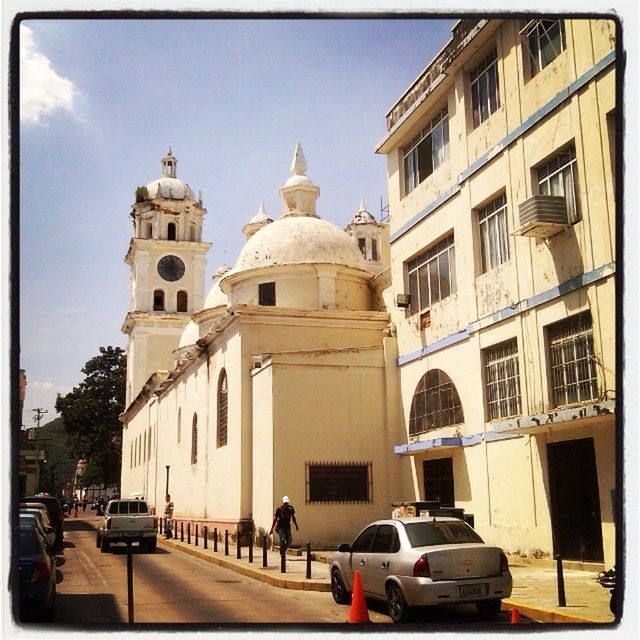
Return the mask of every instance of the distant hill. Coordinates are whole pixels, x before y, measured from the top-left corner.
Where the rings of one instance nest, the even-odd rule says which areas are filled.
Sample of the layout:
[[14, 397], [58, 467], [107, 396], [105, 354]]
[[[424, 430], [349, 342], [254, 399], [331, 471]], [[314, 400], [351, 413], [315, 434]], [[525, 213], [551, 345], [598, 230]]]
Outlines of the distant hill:
[[72, 481], [75, 472], [77, 461], [70, 451], [67, 444], [62, 418], [58, 417], [42, 426], [37, 430], [38, 439], [42, 441], [42, 447], [46, 450], [48, 463], [55, 464], [55, 475], [58, 482]]

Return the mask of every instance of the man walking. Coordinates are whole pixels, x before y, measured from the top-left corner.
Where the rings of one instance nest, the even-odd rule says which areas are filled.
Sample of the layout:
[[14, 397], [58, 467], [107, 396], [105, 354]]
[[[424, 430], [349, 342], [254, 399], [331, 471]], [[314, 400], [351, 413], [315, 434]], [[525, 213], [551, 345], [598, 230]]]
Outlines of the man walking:
[[166, 495], [165, 518], [165, 536], [167, 539], [172, 538], [173, 516], [174, 508], [174, 504], [169, 494]]
[[300, 530], [295, 515], [295, 508], [290, 504], [290, 500], [288, 496], [282, 497], [282, 504], [276, 509], [274, 519], [269, 534], [270, 536], [276, 529], [280, 539], [280, 553], [284, 556], [288, 547], [291, 545], [292, 540], [291, 525], [292, 520], [297, 530]]

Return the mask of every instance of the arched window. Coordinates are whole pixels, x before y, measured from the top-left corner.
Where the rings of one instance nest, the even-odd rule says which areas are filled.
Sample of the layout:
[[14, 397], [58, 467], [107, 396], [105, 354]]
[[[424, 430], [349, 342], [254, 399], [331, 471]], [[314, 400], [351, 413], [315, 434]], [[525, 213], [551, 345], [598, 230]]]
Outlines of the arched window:
[[146, 460], [146, 439], [147, 441], [146, 430], [145, 433], [141, 435], [141, 461], [143, 464]]
[[413, 435], [451, 425], [459, 424], [464, 421], [463, 411], [458, 393], [453, 383], [447, 374], [437, 368], [427, 372], [421, 379], [416, 388], [411, 407], [409, 426], [409, 434]]
[[186, 312], [188, 307], [188, 295], [186, 291], [180, 290], [177, 294], [177, 312]]
[[150, 460], [151, 458], [151, 453], [152, 435], [152, 431], [150, 427], [148, 434], [147, 453], [147, 459]]
[[197, 464], [197, 415], [198, 414], [194, 413], [192, 425], [192, 434], [191, 457], [191, 464]]
[[223, 369], [220, 374], [218, 383], [217, 398], [217, 446], [221, 447], [227, 444], [228, 405], [227, 378], [226, 371]]
[[146, 223], [145, 226], [145, 233], [144, 237], [148, 239], [151, 239], [153, 234], [153, 230], [152, 223]]
[[154, 291], [153, 300], [153, 311], [164, 311], [165, 307], [164, 300], [164, 291], [159, 289]]
[[168, 240], [176, 240], [177, 236], [176, 231], [176, 224], [172, 222], [170, 222], [169, 224], [168, 222], [167, 232], [167, 236]]

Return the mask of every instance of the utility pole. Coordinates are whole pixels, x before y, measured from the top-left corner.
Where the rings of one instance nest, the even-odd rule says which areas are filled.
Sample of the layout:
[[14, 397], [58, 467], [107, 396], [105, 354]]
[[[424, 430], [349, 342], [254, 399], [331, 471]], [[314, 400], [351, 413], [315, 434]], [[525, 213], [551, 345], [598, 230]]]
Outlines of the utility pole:
[[40, 422], [44, 414], [48, 413], [48, 410], [39, 407], [32, 410], [36, 415], [32, 418], [36, 423], [38, 428], [40, 428]]

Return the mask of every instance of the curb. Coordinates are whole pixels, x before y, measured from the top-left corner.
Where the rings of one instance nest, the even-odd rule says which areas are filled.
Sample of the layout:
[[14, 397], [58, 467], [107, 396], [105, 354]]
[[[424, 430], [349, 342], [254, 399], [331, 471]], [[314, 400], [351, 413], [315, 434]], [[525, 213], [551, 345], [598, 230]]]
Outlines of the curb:
[[[252, 568], [213, 554], [213, 553], [206, 553], [202, 550], [173, 542], [172, 540], [158, 537], [158, 542], [162, 544], [184, 552], [188, 554], [216, 565], [229, 569], [246, 576], [276, 587], [297, 590], [324, 592], [331, 592], [331, 587], [330, 583], [323, 579], [318, 578], [306, 579], [293, 579], [290, 577], [286, 578], [274, 575], [270, 575], [259, 569]], [[317, 583], [312, 581], [317, 579]]]
[[608, 623], [598, 620], [582, 616], [578, 616], [561, 613], [555, 610], [533, 607], [519, 603], [510, 599], [503, 599], [502, 604], [501, 611], [509, 611], [514, 608], [519, 610], [520, 613], [537, 622], [550, 623], [593, 624], [600, 626], [614, 623]]

